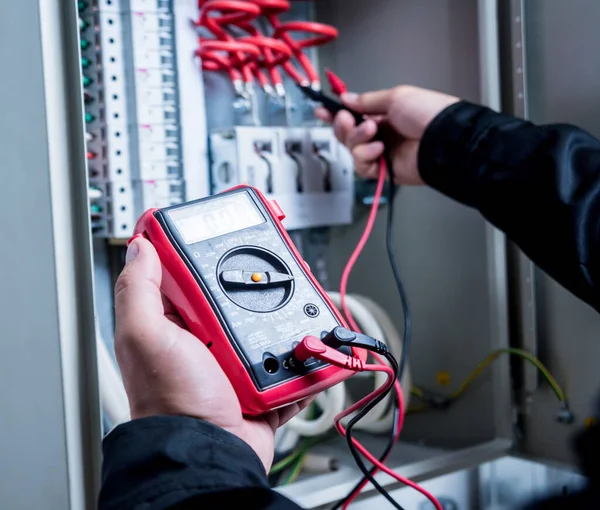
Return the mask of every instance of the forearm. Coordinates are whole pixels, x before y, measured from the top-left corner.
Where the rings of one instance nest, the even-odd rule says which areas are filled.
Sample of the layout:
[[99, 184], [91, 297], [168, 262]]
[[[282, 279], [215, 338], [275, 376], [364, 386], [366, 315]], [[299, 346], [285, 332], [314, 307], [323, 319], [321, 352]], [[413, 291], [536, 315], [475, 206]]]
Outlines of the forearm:
[[103, 445], [104, 458], [99, 510], [110, 510], [146, 507], [150, 510], [227, 507], [243, 501], [245, 508], [252, 510], [269, 510], [273, 509], [292, 510], [297, 507], [269, 488], [263, 465], [248, 445], [233, 435], [208, 423], [193, 418], [170, 416], [161, 416], [134, 421], [120, 426], [109, 434]]
[[430, 125], [423, 138], [419, 154], [419, 171], [427, 184], [454, 199], [479, 210], [487, 220], [508, 235], [542, 269], [577, 296], [600, 310], [600, 248], [598, 242], [600, 231], [600, 142], [584, 131], [568, 125], [536, 126], [528, 122], [496, 113], [486, 108], [462, 102], [445, 109]]

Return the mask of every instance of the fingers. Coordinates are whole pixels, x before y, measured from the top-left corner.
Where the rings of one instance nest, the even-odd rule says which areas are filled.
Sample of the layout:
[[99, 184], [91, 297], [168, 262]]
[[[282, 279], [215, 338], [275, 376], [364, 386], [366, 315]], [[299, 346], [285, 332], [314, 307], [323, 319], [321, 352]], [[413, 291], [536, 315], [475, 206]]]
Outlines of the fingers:
[[347, 106], [361, 113], [372, 115], [377, 114], [383, 114], [387, 113], [396, 92], [396, 88], [376, 91], [368, 92], [362, 94], [346, 93], [341, 96], [343, 103]]
[[380, 158], [384, 151], [384, 143], [377, 141], [366, 144], [358, 145], [352, 150], [352, 155], [354, 159], [356, 173], [364, 178], [371, 179], [377, 178], [378, 170], [377, 160]]
[[317, 107], [314, 112], [315, 115], [318, 119], [328, 123], [331, 123], [333, 119], [331, 115], [328, 111], [328, 110], [323, 107]]
[[345, 145], [351, 150], [357, 146], [371, 141], [376, 134], [378, 128], [374, 121], [368, 119], [360, 124], [359, 126], [349, 131], [346, 136]]
[[277, 422], [277, 426], [274, 431], [278, 428], [284, 425], [288, 422], [294, 417], [301, 411], [307, 407], [315, 400], [316, 396], [311, 396], [299, 402], [290, 405], [276, 411], [278, 418]]
[[184, 322], [181, 316], [175, 307], [167, 297], [162, 293], [162, 299], [164, 314], [166, 318], [181, 328], [187, 330], [189, 330], [187, 326]]
[[116, 326], [122, 332], [144, 330], [156, 323], [157, 318], [164, 318], [164, 309], [160, 287], [162, 274], [160, 261], [154, 248], [150, 242], [142, 238], [138, 238], [131, 243], [127, 252], [127, 263], [115, 285], [115, 304]]
[[348, 112], [342, 109], [336, 116], [334, 120], [333, 125], [334, 133], [336, 137], [342, 144], [346, 145], [346, 142], [349, 135], [355, 128], [355, 124], [353, 116]]

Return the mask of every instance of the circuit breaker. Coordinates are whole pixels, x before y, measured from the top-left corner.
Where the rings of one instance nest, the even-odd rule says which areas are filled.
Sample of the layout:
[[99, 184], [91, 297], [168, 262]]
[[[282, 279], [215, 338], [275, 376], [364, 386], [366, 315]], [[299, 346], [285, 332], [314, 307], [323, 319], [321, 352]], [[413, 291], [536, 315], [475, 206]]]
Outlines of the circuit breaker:
[[131, 234], [135, 220], [147, 206], [164, 207], [185, 199], [185, 180], [182, 169], [181, 140], [174, 18], [172, 2], [159, 0], [100, 0], [96, 2], [79, 2], [84, 99], [86, 110], [86, 120], [91, 209], [94, 233], [102, 237], [125, 238]]
[[354, 200], [354, 182], [352, 161], [348, 152], [335, 138], [330, 128], [280, 128], [241, 126], [210, 134], [210, 167], [211, 193], [217, 193], [239, 183], [249, 184], [259, 189], [266, 195], [277, 200], [288, 214], [284, 223], [287, 229], [298, 229], [351, 223]]
[[[351, 222], [354, 197], [351, 157], [335, 139], [330, 127], [316, 125], [311, 105], [299, 96], [292, 81], [286, 75], [280, 83], [266, 86], [260, 77], [276, 78], [275, 70], [265, 69], [254, 86], [223, 81], [214, 86], [213, 64], [233, 58], [226, 53], [199, 53], [199, 44], [205, 34], [205, 27], [197, 26], [201, 13], [196, 2], [156, 0], [98, 0], [94, 2], [79, 2], [81, 47], [91, 213], [94, 236], [126, 239], [131, 233], [135, 219], [148, 207], [164, 207], [203, 196], [239, 183], [252, 183], [265, 193], [278, 199], [288, 212], [287, 228], [294, 229], [345, 224]], [[224, 106], [216, 112], [210, 108], [214, 101]], [[222, 121], [225, 108], [231, 112], [224, 126]], [[316, 54], [306, 49], [308, 61]], [[308, 15], [309, 9], [302, 9], [302, 15]], [[247, 69], [240, 72], [247, 79]]]

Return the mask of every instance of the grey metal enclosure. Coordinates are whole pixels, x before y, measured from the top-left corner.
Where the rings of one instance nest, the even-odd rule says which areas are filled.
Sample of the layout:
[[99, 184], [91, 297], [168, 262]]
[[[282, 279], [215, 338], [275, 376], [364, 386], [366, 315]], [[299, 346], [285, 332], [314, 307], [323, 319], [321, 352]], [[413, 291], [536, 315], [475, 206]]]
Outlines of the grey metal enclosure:
[[[88, 208], [84, 107], [79, 89], [82, 78], [76, 2], [3, 2], [0, 6], [0, 64], [4, 71], [0, 85], [0, 208], [5, 223], [0, 228], [0, 388], [0, 472], [0, 507], [8, 509], [41, 508], [55, 510], [94, 508], [99, 485], [102, 430], [95, 336], [98, 321], [106, 339], [112, 335], [115, 239], [92, 239]], [[591, 423], [600, 392], [600, 317], [537, 269], [505, 237], [475, 212], [427, 188], [401, 187], [396, 201], [394, 242], [408, 294], [414, 329], [409, 361], [414, 384], [443, 393], [456, 389], [491, 352], [511, 347], [524, 349], [539, 358], [565, 389], [575, 418], [572, 424], [558, 423], [559, 402], [536, 368], [501, 355], [452, 406], [408, 415], [401, 442], [388, 465], [418, 482], [461, 472], [463, 486], [476, 492], [480, 465], [511, 455], [576, 470], [571, 444], [573, 435]], [[313, 19], [337, 26], [340, 38], [314, 54], [321, 68], [332, 68], [357, 92], [406, 84], [436, 89], [541, 123], [570, 122], [600, 137], [599, 1], [589, 0], [321, 0], [310, 7]], [[350, 291], [377, 301], [402, 331], [402, 309], [384, 249], [385, 219], [382, 214], [350, 280]], [[334, 473], [304, 477], [280, 490], [306, 508], [325, 508], [346, 494], [359, 476], [341, 439], [318, 447], [338, 455], [344, 467]], [[369, 209], [356, 206], [353, 224], [332, 228], [327, 254], [329, 282], [336, 289], [345, 263], [363, 231]], [[225, 114], [219, 116], [220, 103], [211, 103], [203, 113], [202, 129], [230, 120]], [[382, 448], [385, 437], [364, 437], [373, 450]], [[397, 490], [399, 485], [383, 475], [380, 482]], [[365, 490], [365, 506], [376, 493], [370, 486]], [[194, 97], [196, 83], [188, 84], [185, 97]], [[491, 500], [479, 501], [477, 508], [493, 508]], [[208, 177], [203, 175], [200, 188], [208, 190]], [[175, 0], [179, 8], [193, 0]]]

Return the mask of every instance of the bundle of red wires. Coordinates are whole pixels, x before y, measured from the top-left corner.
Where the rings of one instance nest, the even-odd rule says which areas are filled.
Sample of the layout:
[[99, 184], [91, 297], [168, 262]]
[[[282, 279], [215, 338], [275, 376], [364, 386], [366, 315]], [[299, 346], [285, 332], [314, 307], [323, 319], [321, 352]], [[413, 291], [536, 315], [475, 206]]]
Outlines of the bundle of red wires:
[[[290, 11], [290, 0], [198, 0], [200, 12], [195, 25], [202, 28], [210, 36], [199, 36], [199, 49], [195, 53], [202, 59], [202, 68], [207, 71], [227, 72], [236, 89], [250, 86], [257, 82], [266, 91], [274, 90], [283, 95], [283, 80], [279, 67], [283, 69], [294, 82], [301, 85], [310, 85], [316, 88], [320, 87], [319, 75], [308, 56], [304, 53], [305, 49], [325, 44], [335, 39], [339, 32], [333, 27], [320, 23], [304, 21], [280, 22], [279, 16]], [[299, 39], [292, 38], [293, 33], [312, 34], [308, 37]]]

